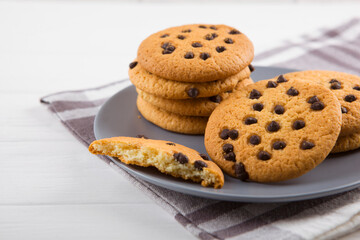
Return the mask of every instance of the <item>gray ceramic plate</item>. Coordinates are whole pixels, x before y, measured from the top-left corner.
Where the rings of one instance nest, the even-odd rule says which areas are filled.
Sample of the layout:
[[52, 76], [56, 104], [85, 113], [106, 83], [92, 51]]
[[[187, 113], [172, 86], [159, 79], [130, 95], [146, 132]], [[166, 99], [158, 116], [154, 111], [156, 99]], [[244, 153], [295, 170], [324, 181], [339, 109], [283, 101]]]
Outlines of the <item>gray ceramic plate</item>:
[[[353, 151], [348, 153], [329, 156], [325, 161], [313, 170], [299, 178], [279, 183], [265, 184], [242, 182], [229, 176], [225, 176], [225, 183], [222, 189], [205, 188], [198, 184], [173, 178], [166, 175], [162, 174], [153, 168], [145, 168], [126, 165], [112, 158], [113, 162], [133, 175], [156, 185], [176, 191], [202, 197], [221, 200], [251, 202], [280, 202], [302, 200], [320, 197], [342, 192], [352, 189], [360, 185], [360, 151]], [[116, 136], [129, 136], [134, 137], [139, 134], [143, 134], [149, 138], [167, 140], [181, 144], [195, 149], [201, 153], [206, 153], [203, 141], [203, 136], [184, 135], [166, 131], [147, 121], [144, 118], [138, 119], [139, 113], [136, 106], [136, 92], [133, 85], [122, 90], [109, 99], [102, 107], [95, 119], [94, 128], [96, 139], [106, 138]], [[271, 78], [277, 75], [291, 71], [287, 69], [260, 67], [256, 67], [256, 71], [251, 75], [254, 81]]]

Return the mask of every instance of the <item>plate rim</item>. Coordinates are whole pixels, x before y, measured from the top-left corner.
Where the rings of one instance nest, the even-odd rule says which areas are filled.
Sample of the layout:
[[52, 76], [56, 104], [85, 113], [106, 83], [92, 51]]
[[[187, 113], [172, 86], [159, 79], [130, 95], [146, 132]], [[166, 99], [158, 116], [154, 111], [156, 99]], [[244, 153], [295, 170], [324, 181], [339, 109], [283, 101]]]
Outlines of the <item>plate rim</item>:
[[[225, 193], [220, 194], [215, 192], [200, 191], [196, 191], [183, 185], [176, 185], [175, 183], [169, 182], [166, 184], [156, 178], [147, 177], [146, 175], [139, 174], [138, 172], [125, 164], [119, 161], [112, 157], [109, 157], [114, 164], [120, 167], [126, 171], [130, 174], [133, 174], [145, 181], [164, 188], [182, 193], [191, 195], [201, 197], [218, 200], [226, 201], [247, 202], [261, 203], [284, 202], [289, 202], [306, 200], [329, 196], [339, 193], [345, 192], [353, 189], [360, 185], [360, 180], [354, 184], [343, 185], [335, 188], [331, 190], [326, 190], [308, 193], [309, 194], [296, 194], [280, 195], [275, 197], [271, 197], [264, 195], [259, 195], [255, 197], [249, 195], [245, 195], [237, 196], [233, 194], [229, 194]], [[222, 198], [226, 195], [226, 199]], [[174, 188], [170, 187], [173, 186]]]

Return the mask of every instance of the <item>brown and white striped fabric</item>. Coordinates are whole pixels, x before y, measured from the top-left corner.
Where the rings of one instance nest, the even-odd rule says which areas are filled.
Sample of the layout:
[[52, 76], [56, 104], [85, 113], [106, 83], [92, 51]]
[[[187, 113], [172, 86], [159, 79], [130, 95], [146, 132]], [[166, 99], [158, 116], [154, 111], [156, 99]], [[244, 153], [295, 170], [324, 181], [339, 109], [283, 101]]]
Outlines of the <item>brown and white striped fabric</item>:
[[[127, 178], [160, 205], [164, 207], [175, 219], [189, 231], [200, 239], [332, 239], [345, 234], [360, 226], [360, 189], [356, 189], [349, 192], [312, 200], [288, 203], [244, 203], [217, 201], [190, 196], [162, 188], [143, 181], [136, 178], [115, 165], [106, 157], [100, 158]], [[275, 48], [257, 55], [254, 63], [258, 65], [278, 66], [297, 69], [322, 69], [343, 71], [355, 74], [360, 74], [360, 19], [353, 19], [335, 28], [324, 30], [286, 42]], [[42, 98], [41, 102], [46, 103], [52, 111], [71, 132], [82, 142], [87, 146], [94, 140], [93, 129], [94, 117], [101, 105], [108, 98], [120, 90], [130, 85], [128, 79], [106, 85], [98, 88], [57, 93]]]

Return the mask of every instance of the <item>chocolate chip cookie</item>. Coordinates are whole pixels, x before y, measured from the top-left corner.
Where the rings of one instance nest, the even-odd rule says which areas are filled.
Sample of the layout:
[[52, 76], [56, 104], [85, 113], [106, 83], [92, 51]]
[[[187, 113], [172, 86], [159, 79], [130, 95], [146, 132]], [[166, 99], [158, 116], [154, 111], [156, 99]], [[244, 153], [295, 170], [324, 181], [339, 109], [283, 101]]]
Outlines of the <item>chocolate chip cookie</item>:
[[94, 154], [99, 154], [106, 155], [118, 158], [122, 162], [126, 164], [131, 164], [146, 167], [153, 166], [163, 173], [177, 177], [191, 180], [195, 182], [201, 182], [201, 185], [205, 187], [212, 186], [215, 188], [221, 188], [224, 183], [224, 177], [222, 172], [217, 165], [209, 160], [206, 155], [200, 154], [194, 150], [179, 144], [168, 141], [147, 139], [143, 138], [119, 137], [114, 137], [93, 141], [89, 147], [89, 151]]
[[333, 71], [313, 70], [305, 71], [289, 73], [284, 75], [285, 78], [294, 79], [301, 79], [306, 81], [310, 81], [318, 83], [330, 89], [337, 97], [341, 105], [342, 119], [342, 127], [339, 139], [335, 146], [334, 150], [331, 152], [342, 152], [352, 150], [360, 147], [360, 140], [358, 136], [360, 136], [360, 77], [345, 73]]
[[294, 72], [283, 75], [287, 79], [298, 79], [302, 80], [315, 82], [320, 84], [331, 90], [337, 97], [341, 105], [342, 119], [342, 127], [340, 135], [341, 136], [349, 135], [355, 132], [360, 132], [360, 77], [346, 73], [331, 71], [313, 70], [308, 71]]
[[187, 82], [208, 82], [226, 78], [239, 72], [250, 64], [254, 56], [254, 52], [253, 45], [246, 35], [232, 27], [224, 25], [216, 25], [192, 24], [169, 28], [153, 34], [144, 40], [139, 47], [137, 57], [139, 64], [145, 69], [153, 74], [166, 79]]
[[138, 96], [137, 101], [137, 106], [139, 111], [144, 118], [156, 125], [167, 130], [176, 132], [180, 133], [191, 134], [204, 134], [208, 118], [207, 117], [185, 116], [169, 112], [159, 108], [149, 103]]
[[[225, 92], [220, 94], [205, 98], [185, 99], [181, 100], [177, 99], [167, 99], [159, 97], [143, 91], [139, 89], [137, 89], [138, 94], [142, 99], [155, 106], [166, 111], [173, 113], [179, 114], [185, 116], [203, 116], [208, 117], [219, 103], [230, 95], [232, 91]], [[235, 89], [240, 89], [245, 86], [254, 82], [249, 78], [242, 80], [240, 80]]]
[[360, 133], [356, 133], [355, 131], [355, 133], [343, 136], [339, 136], [334, 147], [331, 152], [332, 153], [337, 153], [349, 151], [354, 150], [360, 148]]
[[323, 161], [335, 144], [341, 129], [341, 115], [340, 104], [335, 95], [327, 88], [316, 83], [297, 80], [289, 80], [281, 76], [277, 79], [265, 80], [249, 85], [233, 94], [221, 103], [213, 112], [209, 119], [205, 134], [205, 146], [211, 158], [228, 174], [239, 179], [261, 182], [275, 182], [298, 177], [311, 170]]
[[247, 67], [243, 69], [239, 72], [235, 74], [224, 79], [217, 80], [209, 82], [199, 83], [182, 82], [169, 80], [163, 78], [153, 74], [147, 71], [138, 64], [130, 64], [129, 73], [129, 77], [132, 83], [139, 89], [151, 94], [162, 98], [171, 99], [189, 99], [214, 96], [226, 91], [232, 90], [236, 85], [240, 81], [249, 77], [250, 75], [250, 69]]

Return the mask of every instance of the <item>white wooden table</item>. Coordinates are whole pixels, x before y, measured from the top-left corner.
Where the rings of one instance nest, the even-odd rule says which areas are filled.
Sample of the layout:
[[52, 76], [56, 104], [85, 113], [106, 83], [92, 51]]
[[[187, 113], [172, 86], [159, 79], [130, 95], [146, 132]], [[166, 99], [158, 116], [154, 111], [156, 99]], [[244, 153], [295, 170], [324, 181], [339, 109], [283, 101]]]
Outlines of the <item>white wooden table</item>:
[[[358, 13], [359, 5], [297, 5], [289, 4], [273, 6], [218, 3], [197, 5], [153, 4], [146, 3], [134, 4], [111, 1], [63, 1], [6, 1], [0, 3], [0, 196], [0, 239], [175, 239], [194, 238], [163, 210], [117, 173], [86, 150], [38, 100], [41, 96], [58, 91], [93, 87], [127, 77], [128, 64], [136, 56], [137, 46], [149, 34], [169, 26], [190, 23], [224, 23], [237, 27], [252, 39], [258, 53], [287, 39], [312, 31], [320, 27], [335, 25]], [[360, 237], [358, 232], [343, 239], [356, 239]]]

